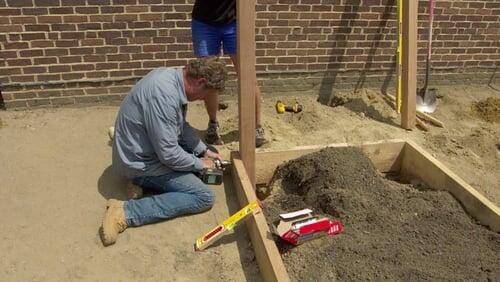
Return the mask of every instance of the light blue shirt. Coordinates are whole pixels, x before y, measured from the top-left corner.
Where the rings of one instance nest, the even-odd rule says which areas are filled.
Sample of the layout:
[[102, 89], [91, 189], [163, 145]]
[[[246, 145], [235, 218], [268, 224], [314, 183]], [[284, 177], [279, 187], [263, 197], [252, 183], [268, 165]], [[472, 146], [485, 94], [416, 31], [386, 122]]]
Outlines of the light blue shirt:
[[203, 169], [203, 163], [201, 159], [195, 156], [204, 152], [207, 148], [198, 136], [196, 130], [186, 122], [187, 102], [183, 80], [183, 70], [175, 68], [158, 68], [151, 71], [134, 86], [125, 98], [119, 110], [115, 126], [115, 133], [113, 141], [113, 170], [118, 173], [130, 179], [139, 176], [158, 176], [174, 171], [199, 171]]

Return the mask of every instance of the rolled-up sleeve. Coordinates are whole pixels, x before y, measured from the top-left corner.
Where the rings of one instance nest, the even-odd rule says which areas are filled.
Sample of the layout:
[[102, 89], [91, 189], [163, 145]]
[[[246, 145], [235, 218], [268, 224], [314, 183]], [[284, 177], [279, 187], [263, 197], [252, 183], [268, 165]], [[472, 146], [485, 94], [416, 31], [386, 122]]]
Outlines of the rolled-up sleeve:
[[[174, 105], [167, 100], [163, 101], [155, 97], [144, 111], [145, 124], [148, 136], [160, 161], [165, 165], [173, 170], [180, 171], [199, 171], [203, 169], [203, 164], [202, 160], [194, 155], [187, 152], [180, 146], [179, 141], [178, 123], [177, 112]], [[202, 146], [196, 146], [196, 150]]]

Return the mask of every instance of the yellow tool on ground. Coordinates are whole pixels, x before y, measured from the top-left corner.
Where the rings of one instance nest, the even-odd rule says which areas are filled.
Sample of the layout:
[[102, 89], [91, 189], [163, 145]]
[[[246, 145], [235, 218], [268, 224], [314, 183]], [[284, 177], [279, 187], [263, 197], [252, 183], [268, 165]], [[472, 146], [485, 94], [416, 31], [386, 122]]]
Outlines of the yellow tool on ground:
[[242, 222], [242, 220], [246, 218], [256, 212], [260, 210], [260, 206], [258, 202], [254, 201], [243, 208], [225, 220], [219, 225], [204, 235], [198, 238], [195, 243], [195, 250], [200, 251], [205, 249], [223, 236], [230, 231], [233, 230], [236, 225]]
[[275, 106], [278, 114], [283, 114], [281, 113], [287, 112], [298, 113], [302, 111], [302, 105], [300, 105], [296, 100], [295, 103], [293, 106], [286, 106], [282, 101], [278, 100]]

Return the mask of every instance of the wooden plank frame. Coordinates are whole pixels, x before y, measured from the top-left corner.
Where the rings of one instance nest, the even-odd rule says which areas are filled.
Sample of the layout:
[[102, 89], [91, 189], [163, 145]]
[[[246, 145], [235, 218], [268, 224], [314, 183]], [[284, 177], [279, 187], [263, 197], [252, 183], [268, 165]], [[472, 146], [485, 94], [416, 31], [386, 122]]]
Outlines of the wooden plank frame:
[[255, 95], [257, 83], [256, 81], [255, 36], [255, 8], [256, 0], [237, 0], [237, 55], [238, 65], [236, 66], [238, 70], [238, 102], [239, 124], [239, 150], [251, 183], [255, 184], [255, 129], [256, 125], [255, 116]]
[[418, 1], [410, 0], [399, 0], [403, 2], [403, 21], [402, 26], [403, 46], [402, 51], [403, 55], [402, 68], [402, 94], [401, 123], [402, 128], [410, 130], [414, 128], [416, 123], [416, 108], [417, 74], [417, 33], [418, 11]]
[[[383, 141], [358, 144], [336, 144], [302, 147], [281, 151], [261, 151], [256, 154], [256, 184], [268, 184], [273, 172], [279, 164], [306, 154], [321, 150], [326, 147], [343, 147], [354, 146], [362, 149], [380, 172], [398, 172], [409, 179], [418, 179], [426, 183], [433, 189], [449, 191], [462, 205], [467, 212], [481, 223], [495, 232], [500, 232], [500, 209], [454, 173], [419, 146], [411, 141], [397, 140], [387, 140]], [[289, 277], [280, 255], [270, 233], [264, 214], [259, 213], [247, 222], [247, 227], [253, 246], [258, 264], [264, 281], [289, 281]], [[256, 195], [240, 156], [238, 152], [232, 152], [231, 155], [233, 180], [241, 207], [257, 199]]]

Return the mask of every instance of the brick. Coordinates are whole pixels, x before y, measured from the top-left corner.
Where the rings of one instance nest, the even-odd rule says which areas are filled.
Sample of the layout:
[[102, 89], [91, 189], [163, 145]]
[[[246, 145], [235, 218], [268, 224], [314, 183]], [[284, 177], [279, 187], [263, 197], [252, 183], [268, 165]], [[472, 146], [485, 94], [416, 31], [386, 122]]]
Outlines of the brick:
[[[100, 100], [98, 96], [79, 96], [75, 97], [75, 103], [80, 104], [91, 104], [98, 103]], [[86, 94], [88, 94], [87, 92]]]
[[0, 26], [0, 33], [4, 33], [11, 32], [11, 33], [16, 32], [22, 32], [23, 28], [22, 25], [4, 25]]
[[125, 95], [113, 94], [114, 95], [109, 94], [100, 97], [101, 101], [105, 102], [122, 101]]
[[56, 98], [51, 98], [51, 104], [56, 106], [60, 106], [65, 105], [75, 104], [75, 99], [70, 97], [58, 97]]
[[76, 64], [71, 66], [72, 71], [90, 71], [95, 70], [95, 64]]
[[59, 74], [44, 74], [42, 75], [37, 75], [37, 81], [60, 81], [61, 79], [61, 75]]
[[10, 58], [17, 58], [17, 52], [15, 51], [4, 51], [0, 50], [0, 58], [5, 59], [3, 60]]
[[31, 99], [27, 101], [28, 107], [37, 107], [50, 105], [50, 99]]
[[124, 11], [124, 7], [120, 6], [101, 6], [100, 9], [101, 13], [105, 14], [114, 13], [123, 13]]
[[60, 0], [34, 0], [35, 7], [36, 6], [54, 6], [60, 6]]
[[108, 61], [119, 61], [117, 62], [124, 61], [128, 61], [130, 59], [130, 55], [128, 54], [118, 54], [116, 55], [108, 55], [106, 56]]
[[106, 54], [117, 53], [118, 49], [117, 47], [113, 46], [107, 46], [103, 47], [96, 47], [95, 49], [95, 53], [98, 54]]
[[49, 8], [49, 13], [52, 14], [74, 14], [73, 7], [60, 7], [58, 8]]
[[12, 82], [34, 82], [35, 80], [35, 76], [33, 75], [18, 75], [14, 76], [11, 76], [10, 78]]
[[56, 64], [57, 62], [57, 58], [55, 57], [42, 57], [38, 58], [34, 58], [34, 65], [52, 64]]
[[77, 24], [77, 29], [80, 30], [100, 30], [102, 29], [102, 25], [99, 23], [86, 23], [82, 24]]
[[19, 68], [0, 68], [0, 75], [3, 76], [8, 76], [21, 74], [21, 69]]
[[13, 98], [16, 99], [30, 99], [38, 97], [36, 92], [29, 91], [25, 91], [27, 92], [21, 92], [13, 93]]
[[11, 109], [22, 108], [26, 108], [27, 106], [27, 101], [25, 100], [11, 100], [9, 101], [5, 101], [5, 104], [6, 108]]
[[119, 22], [125, 22], [136, 21], [138, 20], [138, 16], [135, 14], [121, 14], [119, 15], [114, 15], [114, 21]]
[[33, 62], [29, 59], [14, 59], [10, 60], [6, 60], [8, 66], [25, 66], [33, 64], [31, 63]]
[[67, 72], [71, 71], [71, 67], [66, 65], [53, 65], [48, 67], [48, 72], [51, 73], [60, 73]]
[[82, 47], [80, 48], [70, 48], [69, 50], [69, 54], [72, 55], [86, 55], [95, 53], [93, 48], [86, 47]]
[[37, 49], [34, 50], [32, 49], [28, 50], [23, 50], [19, 52], [21, 58], [22, 57], [36, 57], [43, 56], [43, 50]]
[[86, 77], [91, 78], [107, 78], [108, 76], [108, 72], [104, 71], [99, 71], [101, 72], [94, 71], [96, 72], [86, 73]]
[[21, 10], [16, 8], [1, 8], [0, 11], [0, 16], [16, 16], [21, 15]]
[[[125, 8], [126, 13], [142, 13], [149, 12], [149, 6], [143, 6], [133, 5], [129, 5], [131, 6], [126, 6]], [[171, 11], [172, 9], [170, 6], [170, 10], [164, 10], [167, 11]], [[166, 5], [161, 5], [167, 7], [169, 7]]]
[[82, 89], [65, 89], [61, 90], [61, 95], [64, 96], [80, 96], [85, 94], [84, 90]]
[[117, 68], [118, 64], [116, 63], [97, 63], [95, 69], [98, 70], [108, 70]]
[[83, 61], [86, 62], [102, 62], [106, 60], [106, 57], [103, 55], [87, 55], [83, 56]]
[[30, 43], [32, 48], [43, 48], [54, 47], [55, 45], [53, 41], [47, 40], [41, 40], [39, 41], [31, 41]]
[[61, 32], [60, 34], [60, 38], [64, 40], [75, 39], [83, 39], [87, 37], [85, 33], [86, 32], [77, 31], [79, 32]]
[[33, 0], [7, 0], [7, 5], [10, 7], [28, 7], [33, 6]]
[[25, 33], [21, 35], [23, 41], [29, 41], [33, 40], [46, 39], [46, 34], [44, 33]]
[[83, 15], [73, 15], [69, 16], [63, 16], [63, 19], [64, 23], [84, 23], [88, 21], [88, 17]]
[[98, 14], [99, 12], [99, 7], [75, 7], [75, 13], [78, 14]]
[[43, 66], [38, 66], [34, 67], [27, 67], [23, 68], [23, 73], [26, 74], [30, 74], [45, 73], [47, 70], [47, 68]]
[[110, 77], [125, 77], [132, 76], [133, 72], [130, 70], [124, 70], [120, 71], [111, 71], [110, 73]]
[[48, 25], [43, 25], [31, 24], [26, 24], [25, 26], [25, 30], [28, 31], [46, 31], [46, 32], [50, 31], [50, 26]]
[[44, 15], [48, 14], [48, 9], [46, 8], [22, 8], [22, 14], [25, 15]]
[[111, 23], [103, 23], [103, 28], [104, 30], [113, 29], [126, 29], [127, 25], [127, 23], [121, 22], [113, 22]]
[[61, 23], [62, 21], [62, 17], [60, 16], [39, 16], [38, 19], [38, 23]]
[[60, 48], [57, 48], [53, 49], [46, 49], [44, 50], [45, 56], [63, 56], [68, 55], [68, 50]]

